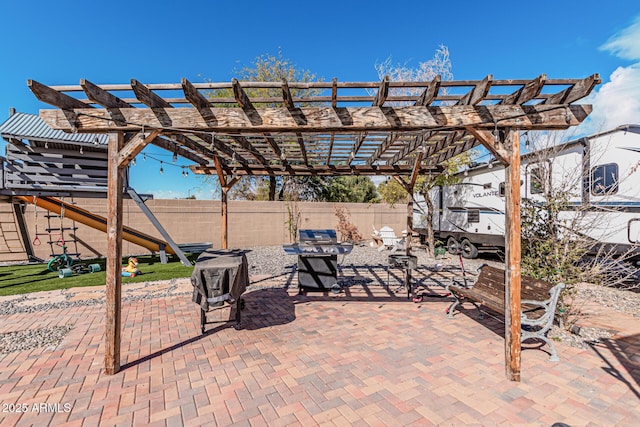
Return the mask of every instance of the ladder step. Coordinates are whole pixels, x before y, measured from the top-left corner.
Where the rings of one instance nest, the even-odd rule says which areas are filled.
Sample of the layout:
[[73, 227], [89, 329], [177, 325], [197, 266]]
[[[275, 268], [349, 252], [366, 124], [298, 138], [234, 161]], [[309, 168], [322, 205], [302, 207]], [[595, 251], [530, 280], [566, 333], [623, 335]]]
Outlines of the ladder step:
[[48, 232], [55, 231], [61, 231], [59, 230], [67, 231], [74, 230], [74, 231], [78, 229], [78, 227], [65, 227], [61, 228], [57, 227], [59, 228], [47, 228], [44, 230]]
[[[78, 256], [81, 254], [79, 253], [71, 253], [67, 252], [67, 255], [70, 256]], [[50, 257], [54, 257], [59, 256], [64, 254], [50, 254]]]

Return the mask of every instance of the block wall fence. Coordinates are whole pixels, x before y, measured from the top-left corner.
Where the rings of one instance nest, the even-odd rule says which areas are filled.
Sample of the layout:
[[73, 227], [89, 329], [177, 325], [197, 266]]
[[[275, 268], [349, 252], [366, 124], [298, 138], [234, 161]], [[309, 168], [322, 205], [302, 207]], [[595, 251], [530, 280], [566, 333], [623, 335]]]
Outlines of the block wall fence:
[[[228, 243], [230, 248], [245, 248], [255, 246], [279, 245], [290, 242], [287, 223], [288, 211], [286, 202], [254, 201], [228, 201]], [[211, 242], [215, 248], [221, 246], [221, 224], [220, 201], [173, 199], [155, 199], [146, 201], [147, 205], [177, 244]], [[318, 202], [299, 202], [300, 228], [336, 228], [338, 221], [334, 211], [335, 205], [345, 207], [351, 213], [351, 222], [356, 225], [365, 239], [369, 239], [374, 228], [379, 229], [384, 226], [391, 226], [399, 236], [406, 227], [406, 205], [400, 204], [393, 207], [386, 204], [332, 203]], [[10, 203], [0, 203], [0, 217], [4, 241], [0, 243], [0, 262], [22, 261], [27, 259]], [[76, 222], [77, 229], [64, 231], [64, 240], [77, 240], [77, 250], [82, 258], [102, 257], [106, 255], [106, 234]], [[50, 212], [28, 204], [24, 213], [30, 240], [35, 239], [36, 225], [38, 233], [46, 233], [46, 228], [60, 228], [60, 218], [45, 218]], [[123, 211], [125, 225], [155, 237], [162, 237], [139, 208], [132, 200], [125, 199]], [[104, 199], [76, 199], [72, 200], [78, 206], [95, 214], [106, 216], [107, 207]], [[52, 255], [47, 235], [39, 235], [41, 245], [33, 247], [36, 256], [46, 260]], [[149, 254], [149, 250], [123, 240], [123, 255]], [[75, 226], [70, 219], [64, 218], [62, 226], [66, 228]], [[58, 231], [52, 231], [51, 238], [58, 241]], [[75, 252], [75, 244], [70, 242], [68, 251]]]

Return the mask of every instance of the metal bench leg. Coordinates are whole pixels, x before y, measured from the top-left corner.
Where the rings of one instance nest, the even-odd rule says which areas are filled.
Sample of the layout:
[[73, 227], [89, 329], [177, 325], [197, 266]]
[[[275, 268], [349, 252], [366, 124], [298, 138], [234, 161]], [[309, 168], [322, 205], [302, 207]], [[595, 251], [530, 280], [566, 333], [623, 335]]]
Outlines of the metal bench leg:
[[547, 343], [550, 349], [550, 356], [548, 360], [551, 362], [559, 362], [560, 360], [555, 347], [553, 343], [550, 339], [546, 337], [546, 332], [543, 334], [538, 333], [534, 333], [527, 331], [522, 331], [521, 338], [522, 343], [528, 339], [539, 339]]
[[201, 308], [201, 329], [202, 334], [204, 334], [205, 330], [206, 318], [206, 312], [205, 310]]
[[448, 318], [454, 318], [454, 312], [456, 308], [460, 303], [459, 299], [458, 298], [454, 296], [455, 299], [452, 303], [448, 308], [447, 310]]

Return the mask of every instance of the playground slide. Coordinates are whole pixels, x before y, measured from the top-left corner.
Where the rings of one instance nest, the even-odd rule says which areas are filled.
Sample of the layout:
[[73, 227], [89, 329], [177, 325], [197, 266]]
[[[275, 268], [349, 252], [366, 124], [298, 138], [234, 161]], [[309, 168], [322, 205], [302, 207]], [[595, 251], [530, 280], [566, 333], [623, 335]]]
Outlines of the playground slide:
[[[52, 197], [44, 196], [39, 196], [35, 198], [32, 196], [15, 196], [16, 199], [29, 203], [33, 203], [37, 206], [60, 215], [63, 207], [65, 217], [73, 220], [103, 232], [107, 232], [107, 222], [106, 218], [92, 213], [86, 210]], [[151, 251], [158, 252], [163, 245], [166, 253], [171, 254], [176, 254], [168, 243], [126, 226], [123, 226], [123, 239], [143, 247]]]

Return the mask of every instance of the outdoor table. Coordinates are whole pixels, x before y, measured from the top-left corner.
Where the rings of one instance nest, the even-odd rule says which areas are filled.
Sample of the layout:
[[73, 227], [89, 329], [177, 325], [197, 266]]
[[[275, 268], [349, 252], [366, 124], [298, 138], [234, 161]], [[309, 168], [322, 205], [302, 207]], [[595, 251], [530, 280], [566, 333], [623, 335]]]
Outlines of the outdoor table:
[[244, 250], [234, 249], [230, 250], [222, 249], [208, 249], [198, 256], [191, 278], [191, 282], [194, 287], [192, 301], [200, 305], [201, 313], [201, 330], [204, 334], [206, 321], [206, 313], [210, 307], [221, 308], [226, 300], [229, 304], [236, 304], [235, 324], [233, 328], [240, 329], [241, 311], [244, 307], [244, 301], [241, 297], [249, 283], [248, 265]]

